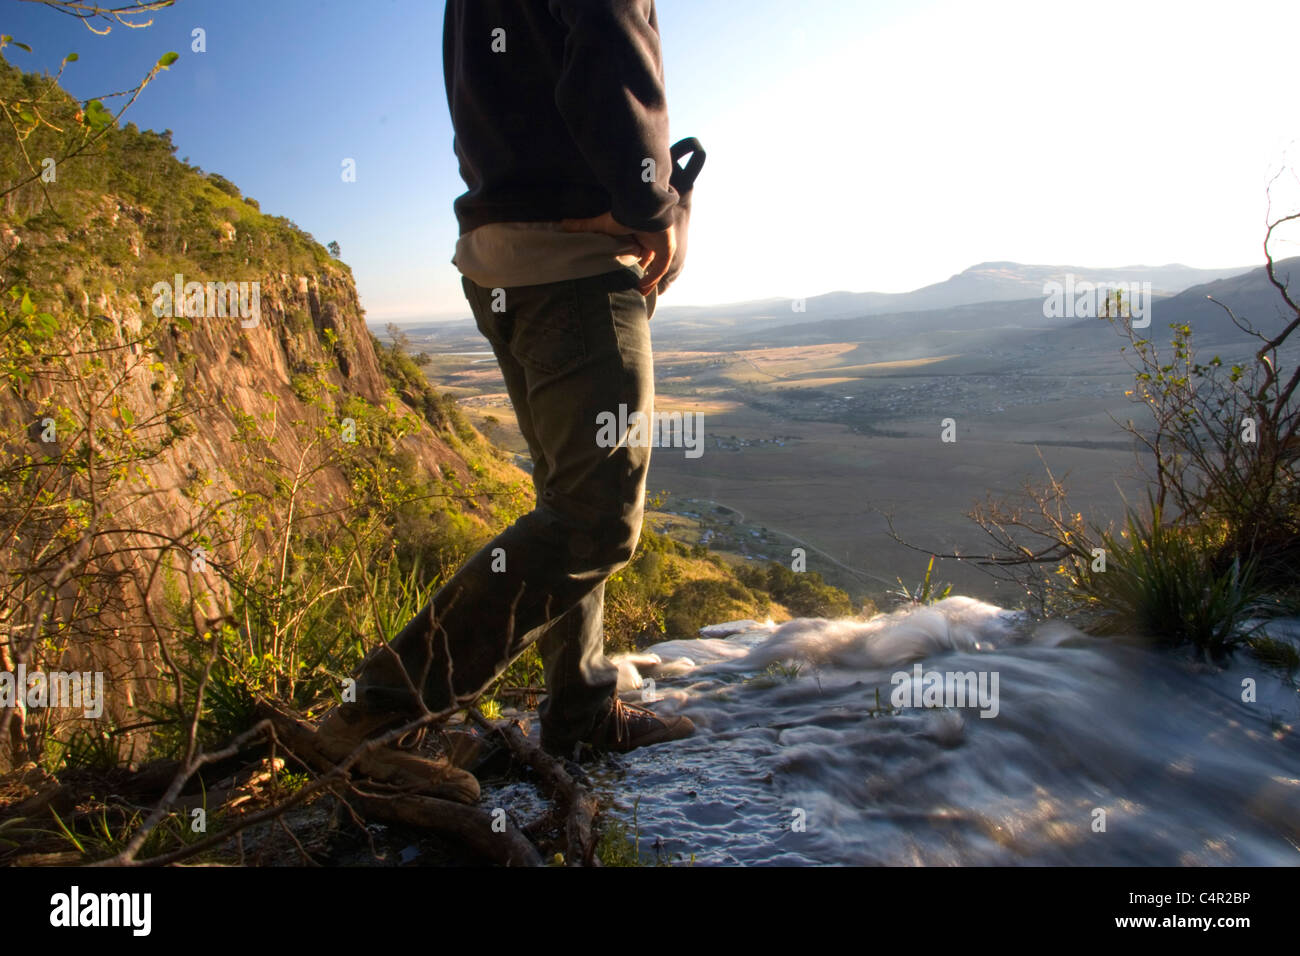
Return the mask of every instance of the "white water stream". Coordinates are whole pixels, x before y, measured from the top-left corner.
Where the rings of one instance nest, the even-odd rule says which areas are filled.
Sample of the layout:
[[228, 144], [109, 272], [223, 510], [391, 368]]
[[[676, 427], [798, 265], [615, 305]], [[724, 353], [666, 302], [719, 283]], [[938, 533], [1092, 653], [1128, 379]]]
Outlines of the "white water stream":
[[[635, 798], [642, 859], [694, 857], [697, 864], [879, 864], [1294, 865], [1300, 862], [1300, 701], [1295, 685], [1242, 652], [1225, 668], [1196, 662], [1186, 654], [1084, 635], [1062, 624], [1036, 625], [1023, 616], [965, 597], [864, 621], [797, 620], [781, 625], [742, 625], [724, 636], [663, 643], [648, 649], [660, 663], [621, 661], [624, 698], [639, 703], [638, 680], [653, 679], [657, 711], [687, 713], [699, 727], [693, 738], [637, 751], [591, 769], [592, 779], [630, 826]], [[928, 706], [920, 693], [930, 673], [974, 673], [996, 697], [952, 707]], [[917, 706], [894, 709], [890, 696], [904, 683], [917, 691]], [[1269, 633], [1296, 641], [1300, 622], [1271, 624]], [[1255, 683], [1255, 702], [1242, 700], [1247, 678]]]

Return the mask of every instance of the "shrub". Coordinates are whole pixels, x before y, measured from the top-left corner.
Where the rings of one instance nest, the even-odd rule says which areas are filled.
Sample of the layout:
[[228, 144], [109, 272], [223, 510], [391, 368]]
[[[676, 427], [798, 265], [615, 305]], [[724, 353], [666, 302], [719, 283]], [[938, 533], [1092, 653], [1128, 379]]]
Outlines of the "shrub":
[[1215, 657], [1222, 655], [1243, 639], [1239, 628], [1256, 606], [1256, 561], [1234, 558], [1227, 568], [1217, 567], [1218, 544], [1202, 525], [1181, 526], [1162, 522], [1159, 506], [1153, 506], [1150, 519], [1129, 512], [1124, 530], [1119, 536], [1107, 531], [1100, 538], [1106, 562], [1096, 571], [1097, 561], [1078, 563], [1074, 586], [1078, 593], [1100, 611], [1096, 627], [1107, 632], [1132, 631], [1166, 645], [1187, 643]]

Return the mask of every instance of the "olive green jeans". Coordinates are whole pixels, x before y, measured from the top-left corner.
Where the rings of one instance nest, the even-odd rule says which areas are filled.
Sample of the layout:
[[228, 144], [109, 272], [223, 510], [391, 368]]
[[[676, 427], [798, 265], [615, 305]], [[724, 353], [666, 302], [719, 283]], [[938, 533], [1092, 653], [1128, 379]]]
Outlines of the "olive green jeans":
[[544, 728], [557, 739], [579, 740], [608, 714], [617, 685], [617, 670], [603, 654], [603, 601], [605, 580], [630, 560], [641, 530], [650, 448], [598, 441], [597, 416], [609, 412], [622, 422], [637, 410], [648, 417], [653, 407], [653, 367], [649, 326], [656, 297], [642, 298], [636, 287], [643, 273], [638, 265], [583, 279], [494, 290], [461, 280], [479, 329], [491, 344], [534, 464], [535, 508], [494, 538], [433, 595], [427, 607], [390, 642], [369, 654], [358, 680], [358, 701], [364, 708], [411, 712], [416, 688], [428, 709], [442, 714], [463, 707], [486, 688], [527, 647], [537, 640], [545, 668], [548, 695], [539, 709]]

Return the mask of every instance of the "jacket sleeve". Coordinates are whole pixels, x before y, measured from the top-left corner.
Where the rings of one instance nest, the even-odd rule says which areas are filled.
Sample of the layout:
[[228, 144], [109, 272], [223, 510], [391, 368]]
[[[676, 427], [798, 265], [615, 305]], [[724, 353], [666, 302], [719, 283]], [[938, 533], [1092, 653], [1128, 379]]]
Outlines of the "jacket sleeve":
[[[549, 0], [550, 13], [567, 28], [563, 63], [555, 94], [557, 107], [582, 154], [611, 197], [613, 217], [622, 224], [641, 231], [661, 231], [673, 222], [672, 210], [680, 198], [669, 182], [672, 171], [668, 118], [659, 38], [653, 0]], [[654, 159], [654, 180], [648, 183], [643, 179], [647, 158]]]

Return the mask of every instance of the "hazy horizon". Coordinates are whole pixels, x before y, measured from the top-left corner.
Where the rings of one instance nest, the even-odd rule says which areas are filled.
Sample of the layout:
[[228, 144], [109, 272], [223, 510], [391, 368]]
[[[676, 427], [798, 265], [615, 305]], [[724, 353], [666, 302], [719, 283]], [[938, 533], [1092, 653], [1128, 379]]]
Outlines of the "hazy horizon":
[[[1078, 269], [1099, 272], [1110, 270], [1117, 272], [1146, 269], [1190, 268], [1214, 271], [1235, 270], [1246, 272], [1264, 265], [1262, 258], [1260, 262], [1245, 265], [1193, 267], [1181, 262], [1168, 262], [1157, 265], [1150, 263], [1141, 263], [1121, 265], [1093, 266], [1077, 263], [1014, 263], [1018, 265], [1057, 269]], [[473, 319], [467, 304], [463, 309], [406, 318], [395, 318], [387, 316], [372, 317], [367, 310], [366, 322], [373, 325], [392, 324], [399, 326], [418, 326], [433, 323], [462, 321]], [[769, 299], [778, 301], [786, 297], [770, 296], [724, 302], [694, 303], [664, 302], [661, 309], [690, 308], [722, 308]], [[983, 259], [956, 273], [934, 279], [912, 289], [899, 290], [896, 294], [903, 294], [943, 282], [982, 264], [1009, 262], [1011, 260]], [[839, 287], [808, 294], [808, 298], [836, 294], [853, 295], [888, 292], [880, 289], [854, 289]]]

